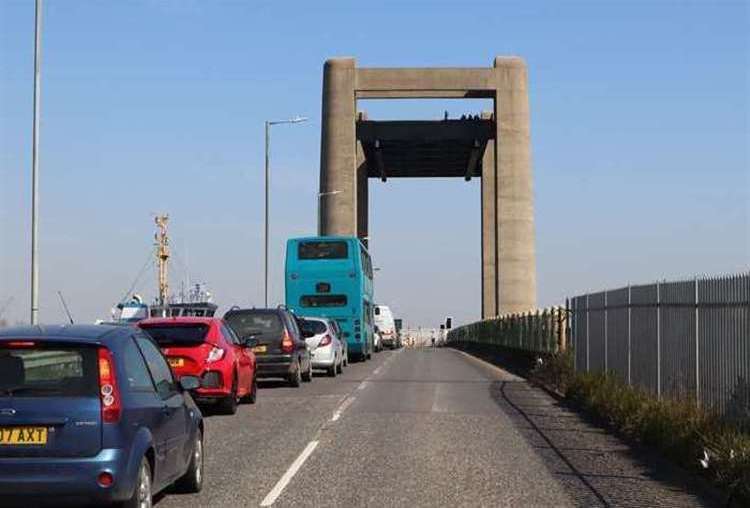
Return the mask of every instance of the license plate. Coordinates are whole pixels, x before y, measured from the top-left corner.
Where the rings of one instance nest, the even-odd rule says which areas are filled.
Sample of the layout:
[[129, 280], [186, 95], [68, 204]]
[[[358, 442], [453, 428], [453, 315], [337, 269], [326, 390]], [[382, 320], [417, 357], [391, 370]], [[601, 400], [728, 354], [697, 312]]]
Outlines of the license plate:
[[47, 442], [47, 427], [0, 427], [0, 446], [15, 445], [45, 445]]
[[171, 367], [176, 368], [183, 367], [184, 365], [184, 359], [180, 358], [168, 358], [168, 362]]
[[260, 345], [253, 348], [254, 353], [266, 353], [267, 349], [267, 346], [265, 345]]

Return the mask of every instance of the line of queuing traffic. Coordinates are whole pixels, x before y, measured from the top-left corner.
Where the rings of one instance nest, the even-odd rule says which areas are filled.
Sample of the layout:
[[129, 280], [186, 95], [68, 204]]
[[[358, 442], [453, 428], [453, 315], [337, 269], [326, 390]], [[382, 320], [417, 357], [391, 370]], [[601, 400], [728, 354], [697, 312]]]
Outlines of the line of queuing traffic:
[[289, 240], [287, 247], [285, 304], [274, 308], [230, 308], [221, 318], [210, 315], [170, 315], [166, 307], [162, 316], [116, 324], [48, 326], [11, 328], [0, 331], [0, 495], [4, 506], [16, 503], [25, 506], [93, 503], [126, 507], [151, 507], [154, 495], [170, 487], [181, 492], [199, 492], [206, 480], [203, 473], [204, 455], [204, 414], [235, 414], [239, 404], [257, 402], [260, 378], [279, 378], [296, 387], [313, 380], [315, 370], [334, 378], [352, 361], [366, 361], [384, 347], [401, 347], [390, 310], [373, 302], [373, 265], [363, 244], [356, 237], [314, 237]]

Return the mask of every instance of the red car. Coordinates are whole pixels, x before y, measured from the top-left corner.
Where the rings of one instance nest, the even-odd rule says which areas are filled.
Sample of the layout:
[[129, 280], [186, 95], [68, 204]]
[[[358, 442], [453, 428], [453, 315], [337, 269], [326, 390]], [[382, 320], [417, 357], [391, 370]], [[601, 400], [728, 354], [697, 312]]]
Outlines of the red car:
[[195, 400], [200, 403], [213, 402], [217, 404], [220, 411], [225, 414], [235, 414], [240, 399], [254, 404], [257, 394], [256, 371], [256, 360], [252, 349], [257, 343], [254, 338], [243, 343], [221, 318], [205, 317], [177, 317], [173, 318], [153, 318], [140, 321], [137, 326], [147, 332], [159, 345], [178, 379], [184, 375], [197, 376], [201, 381], [201, 386], [193, 392]]

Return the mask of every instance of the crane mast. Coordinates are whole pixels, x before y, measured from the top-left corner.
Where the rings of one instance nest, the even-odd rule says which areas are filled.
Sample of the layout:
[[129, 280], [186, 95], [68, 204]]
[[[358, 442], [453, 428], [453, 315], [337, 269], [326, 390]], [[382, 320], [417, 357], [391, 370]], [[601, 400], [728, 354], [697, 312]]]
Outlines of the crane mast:
[[168, 261], [170, 256], [169, 245], [169, 239], [167, 233], [167, 227], [169, 216], [165, 214], [156, 216], [155, 220], [158, 230], [155, 235], [156, 245], [156, 254], [158, 266], [158, 305], [163, 308], [168, 302], [168, 292], [169, 288], [168, 281]]

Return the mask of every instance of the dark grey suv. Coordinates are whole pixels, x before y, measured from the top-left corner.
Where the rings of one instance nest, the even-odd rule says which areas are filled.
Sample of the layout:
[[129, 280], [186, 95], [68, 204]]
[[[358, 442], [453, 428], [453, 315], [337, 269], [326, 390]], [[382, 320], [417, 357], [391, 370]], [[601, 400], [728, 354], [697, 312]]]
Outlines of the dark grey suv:
[[242, 340], [253, 338], [257, 340], [257, 344], [254, 348], [258, 378], [284, 378], [293, 386], [297, 387], [304, 381], [308, 382], [312, 380], [312, 366], [310, 352], [305, 342], [298, 318], [283, 306], [275, 309], [248, 309], [232, 308], [224, 316], [224, 320]]

